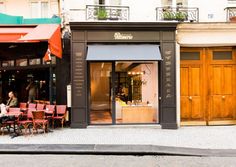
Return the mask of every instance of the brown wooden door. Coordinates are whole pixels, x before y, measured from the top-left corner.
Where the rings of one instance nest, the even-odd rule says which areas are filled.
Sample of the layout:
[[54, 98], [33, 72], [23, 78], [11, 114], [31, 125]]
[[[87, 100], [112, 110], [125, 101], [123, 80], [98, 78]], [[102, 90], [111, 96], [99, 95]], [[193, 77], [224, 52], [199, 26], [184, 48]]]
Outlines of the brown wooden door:
[[181, 68], [181, 81], [180, 79], [181, 85], [181, 120], [184, 121], [204, 121], [203, 99], [202, 92], [202, 69], [201, 65], [182, 65]]
[[[209, 76], [210, 80], [209, 87], [209, 104], [210, 102], [209, 109], [208, 108], [209, 114], [208, 118], [209, 122], [209, 125], [220, 124], [234, 124], [236, 123], [235, 119], [236, 107], [236, 90], [235, 92], [236, 86], [236, 80], [235, 74], [236, 76], [235, 65], [235, 59], [231, 50], [226, 50], [221, 51], [217, 50], [210, 50], [210, 58], [211, 58], [209, 66]], [[213, 56], [216, 55], [219, 54], [222, 56]]]
[[190, 50], [184, 51], [182, 51], [180, 57], [181, 57], [180, 74], [180, 100], [181, 120], [181, 124], [184, 125], [186, 124], [189, 125], [199, 124], [204, 125], [206, 124], [204, 108], [204, 103], [203, 86], [204, 88], [203, 79], [203, 66], [202, 61], [203, 63], [201, 51], [195, 50], [194, 51]]

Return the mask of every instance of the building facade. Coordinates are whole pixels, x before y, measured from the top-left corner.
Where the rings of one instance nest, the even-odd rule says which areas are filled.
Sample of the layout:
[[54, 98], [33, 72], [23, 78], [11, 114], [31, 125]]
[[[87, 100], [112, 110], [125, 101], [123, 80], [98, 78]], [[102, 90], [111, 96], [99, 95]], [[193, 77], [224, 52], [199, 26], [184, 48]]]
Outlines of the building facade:
[[[97, 65], [90, 65], [86, 58], [91, 51], [89, 51], [90, 45], [97, 44], [102, 45], [103, 38], [108, 38], [110, 30], [113, 34], [117, 30], [126, 32], [125, 28], [112, 31], [111, 24], [123, 25], [135, 23], [138, 27], [132, 27], [132, 32], [143, 31], [137, 24], [138, 22], [142, 26], [142, 22], [151, 22], [161, 25], [164, 23], [174, 23], [178, 24], [176, 33], [175, 44], [175, 77], [176, 83], [170, 86], [176, 91], [175, 102], [176, 108], [173, 112], [176, 116], [169, 118], [170, 122], [175, 122], [177, 126], [184, 125], [198, 125], [235, 124], [235, 115], [236, 108], [233, 102], [236, 100], [234, 94], [235, 66], [234, 68], [235, 53], [234, 49], [235, 43], [233, 37], [235, 33], [235, 25], [234, 20], [236, 13], [236, 2], [233, 0], [211, 1], [177, 0], [170, 0], [148, 1], [143, 8], [143, 1], [139, 0], [132, 1], [122, 0], [91, 0], [89, 1], [82, 0], [78, 1], [62, 1], [62, 10], [67, 19], [67, 26], [70, 22], [72, 33], [72, 45], [73, 45], [80, 32], [83, 37], [82, 41], [84, 50], [83, 57], [87, 62], [85, 70], [88, 75], [86, 79], [86, 93], [84, 95], [86, 101], [79, 102], [72, 95], [72, 122], [74, 127], [84, 127], [91, 123], [91, 115], [89, 115], [91, 108], [96, 112], [99, 112], [99, 103], [95, 105], [93, 101], [100, 97], [93, 87], [94, 82], [96, 75], [91, 73]], [[116, 107], [112, 111], [111, 106], [109, 109], [113, 115], [109, 123], [120, 122], [115, 119], [120, 117], [120, 114], [116, 114], [117, 110], [126, 108], [113, 99], [110, 104]], [[164, 85], [160, 84], [160, 80], [166, 80], [165, 76], [158, 75], [158, 89], [162, 89]], [[91, 33], [97, 28], [100, 32], [101, 26], [110, 27], [103, 31], [109, 31], [103, 34], [98, 32]], [[160, 72], [165, 63], [158, 61], [158, 72]], [[164, 113], [160, 106], [163, 105], [159, 100], [158, 104], [158, 113]], [[101, 40], [89, 42], [89, 40], [93, 35]], [[160, 45], [159, 49], [163, 55], [162, 41], [155, 41]], [[100, 87], [98, 88], [110, 94], [114, 92], [107, 89]], [[157, 98], [163, 99], [165, 94], [159, 93]], [[74, 53], [76, 49], [72, 46], [72, 60], [75, 56]], [[156, 122], [162, 124], [161, 114]], [[121, 76], [123, 74], [116, 74], [116, 69], [113, 77]], [[72, 85], [75, 84], [73, 80], [73, 72], [74, 68], [72, 68]], [[78, 115], [73, 121], [73, 114]], [[111, 64], [110, 72], [112, 73], [113, 68]], [[160, 33], [164, 31], [166, 27], [162, 28]], [[108, 41], [113, 44], [117, 44], [117, 42]], [[140, 99], [146, 99], [145, 95]], [[118, 77], [120, 82], [123, 78]], [[94, 30], [90, 27], [92, 23]], [[119, 65], [119, 61], [114, 64]], [[100, 64], [102, 68], [105, 64]], [[206, 81], [204, 78], [210, 78]], [[111, 99], [110, 95], [107, 99]], [[117, 79], [114, 79], [115, 84]], [[127, 73], [133, 71], [126, 71]], [[75, 109], [73, 112], [73, 105]]]

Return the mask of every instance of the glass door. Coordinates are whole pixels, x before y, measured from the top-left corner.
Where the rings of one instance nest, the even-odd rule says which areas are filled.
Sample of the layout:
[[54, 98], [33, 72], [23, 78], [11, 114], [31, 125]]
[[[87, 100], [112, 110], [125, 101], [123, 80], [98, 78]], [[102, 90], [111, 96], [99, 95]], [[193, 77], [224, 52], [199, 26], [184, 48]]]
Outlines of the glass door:
[[110, 62], [96, 62], [92, 63], [91, 61], [90, 66], [90, 107], [89, 105], [90, 110], [89, 114], [90, 124], [112, 124], [112, 95], [112, 63]]

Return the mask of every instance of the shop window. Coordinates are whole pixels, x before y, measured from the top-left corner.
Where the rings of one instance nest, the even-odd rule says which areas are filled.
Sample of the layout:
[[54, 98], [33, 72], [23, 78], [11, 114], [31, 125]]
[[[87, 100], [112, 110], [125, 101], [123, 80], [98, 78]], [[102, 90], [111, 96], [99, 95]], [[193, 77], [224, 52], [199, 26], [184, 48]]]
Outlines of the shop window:
[[2, 61], [2, 67], [7, 67], [14, 66], [14, 60], [10, 60], [6, 61]]
[[232, 52], [230, 51], [213, 51], [213, 60], [232, 60]]
[[29, 59], [29, 65], [40, 65], [41, 63], [41, 59], [39, 58], [35, 58], [37, 59]]
[[27, 66], [27, 59], [17, 59], [16, 62], [16, 66]]
[[116, 118], [116, 123], [157, 123], [158, 121], [158, 72], [157, 73], [158, 66], [156, 62], [117, 62], [115, 70], [115, 84], [116, 106], [115, 110]]
[[48, 65], [52, 63], [52, 64], [56, 64], [56, 57], [55, 56], [51, 56], [51, 61], [46, 61], [42, 60], [44, 65], [47, 64]]
[[49, 11], [48, 2], [46, 1], [47, 2], [43, 1], [44, 2], [40, 1], [39, 2], [37, 1], [32, 1], [34, 2], [30, 2], [31, 16], [33, 18], [48, 18], [49, 16]]
[[180, 55], [180, 60], [200, 60], [200, 52], [181, 52]]

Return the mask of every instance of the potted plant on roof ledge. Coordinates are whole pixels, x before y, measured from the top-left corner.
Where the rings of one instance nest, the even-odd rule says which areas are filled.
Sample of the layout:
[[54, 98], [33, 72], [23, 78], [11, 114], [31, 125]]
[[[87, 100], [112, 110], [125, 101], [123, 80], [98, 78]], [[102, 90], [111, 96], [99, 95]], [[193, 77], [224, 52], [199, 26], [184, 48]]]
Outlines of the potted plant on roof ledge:
[[236, 22], [236, 16], [232, 16], [229, 18], [230, 22]]
[[179, 11], [175, 13], [177, 14], [175, 15], [176, 19], [176, 20], [180, 21], [184, 21], [187, 20], [187, 13]]
[[163, 19], [166, 20], [175, 20], [175, 18], [176, 18], [174, 13], [170, 11], [164, 11], [163, 14]]
[[98, 11], [97, 16], [98, 20], [106, 20], [107, 18], [107, 12], [105, 8], [99, 8]]

